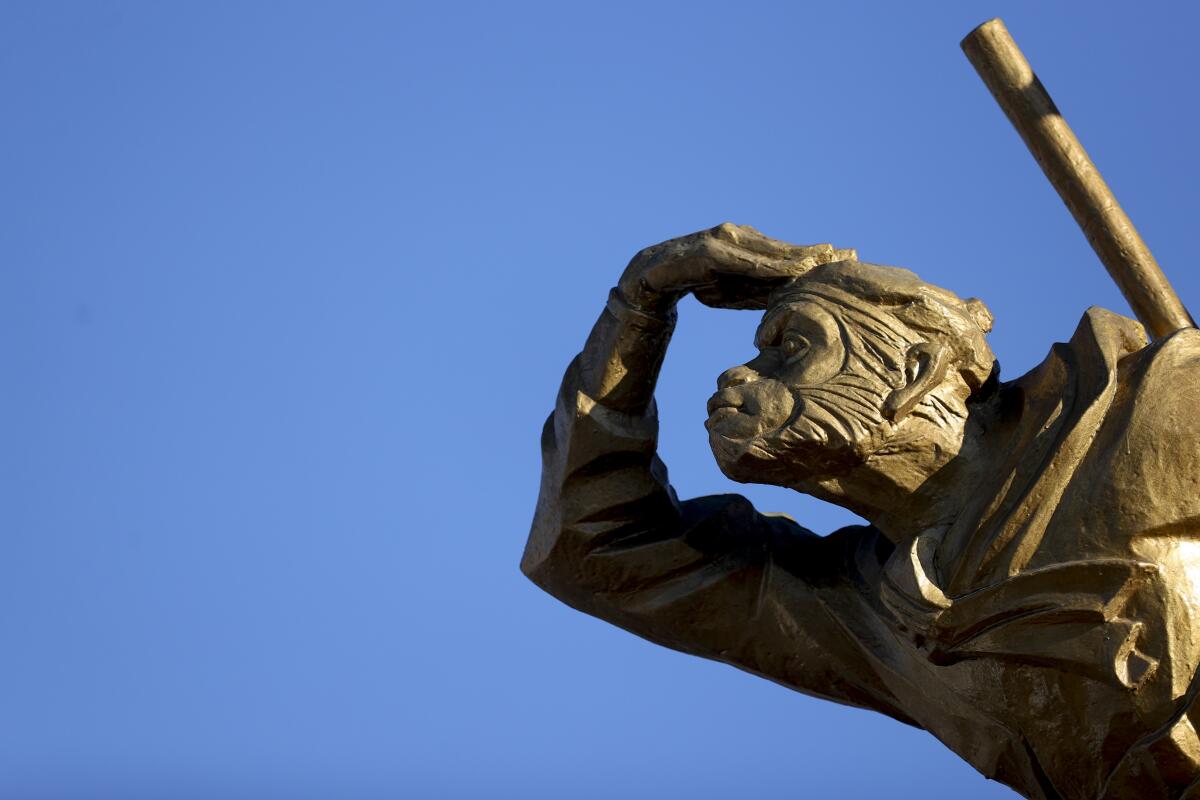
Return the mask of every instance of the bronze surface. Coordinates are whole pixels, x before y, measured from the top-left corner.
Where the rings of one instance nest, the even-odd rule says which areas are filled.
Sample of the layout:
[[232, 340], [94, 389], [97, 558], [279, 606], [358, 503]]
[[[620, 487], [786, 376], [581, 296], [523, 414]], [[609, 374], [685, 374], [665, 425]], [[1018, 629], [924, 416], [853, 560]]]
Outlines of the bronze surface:
[[[1200, 797], [1200, 625], [1200, 431], [1193, 423], [1200, 384], [1200, 332], [1166, 315], [1153, 343], [1136, 321], [1094, 307], [1085, 314], [1070, 342], [1055, 344], [1037, 369], [1004, 382], [986, 338], [993, 319], [984, 304], [926, 283], [908, 270], [859, 262], [854, 250], [786, 244], [743, 226], [726, 224], [644, 249], [626, 267], [581, 352], [567, 369], [554, 411], [544, 427], [542, 485], [521, 568], [535, 583], [570, 605], [668, 647], [730, 664], [807, 694], [874, 710], [929, 731], [983, 774], [1037, 800], [1161, 800]], [[761, 513], [736, 493], [680, 501], [658, 456], [654, 385], [674, 329], [676, 302], [687, 294], [712, 307], [762, 310], [754, 358], [721, 374], [706, 425], [716, 462], [731, 480], [785, 486], [846, 507], [869, 521], [821, 538], [785, 516]], [[1097, 225], [1125, 248], [1133, 226], [1113, 221], [1111, 204]], [[1061, 181], [1105, 188], [1090, 163]], [[1143, 269], [1136, 257], [1115, 272]]]

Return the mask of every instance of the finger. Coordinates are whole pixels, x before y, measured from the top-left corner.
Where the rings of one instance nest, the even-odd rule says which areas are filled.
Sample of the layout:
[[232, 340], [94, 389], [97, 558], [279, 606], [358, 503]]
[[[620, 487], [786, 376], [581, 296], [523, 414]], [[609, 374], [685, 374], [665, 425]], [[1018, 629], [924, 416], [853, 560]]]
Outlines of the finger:
[[790, 253], [786, 256], [768, 255], [721, 240], [710, 240], [703, 249], [704, 258], [708, 261], [708, 271], [715, 275], [739, 276], [752, 280], [763, 280], [772, 282], [782, 279], [800, 277], [819, 263], [818, 255], [807, 253], [797, 258], [798, 253]]
[[752, 251], [764, 255], [779, 257], [789, 257], [795, 246], [767, 236], [750, 226], [743, 226], [730, 223], [724, 223], [712, 229], [708, 232], [714, 238]]
[[668, 241], [645, 249], [635, 259], [643, 264], [643, 279], [647, 287], [655, 291], [694, 291], [705, 286], [710, 286], [723, 277], [774, 285], [784, 280], [800, 277], [818, 265], [854, 256], [852, 250], [837, 250], [830, 245], [796, 246], [768, 238], [748, 226], [735, 226], [727, 223], [714, 229]]
[[769, 257], [720, 239], [708, 235], [682, 238], [664, 243], [662, 252], [650, 260], [643, 276], [646, 285], [653, 290], [691, 291], [714, 283], [721, 274], [751, 277], [770, 274]]
[[807, 261], [814, 266], [824, 264], [845, 261], [857, 261], [857, 255], [856, 250], [852, 248], [835, 248], [830, 244], [825, 243], [814, 245], [789, 245], [788, 259], [799, 261]]
[[730, 223], [725, 223], [707, 231], [712, 237], [760, 254], [793, 260], [811, 259], [817, 264], [858, 259], [854, 249], [839, 249], [828, 243], [808, 245], [796, 245], [769, 237], [750, 226], [737, 225]]

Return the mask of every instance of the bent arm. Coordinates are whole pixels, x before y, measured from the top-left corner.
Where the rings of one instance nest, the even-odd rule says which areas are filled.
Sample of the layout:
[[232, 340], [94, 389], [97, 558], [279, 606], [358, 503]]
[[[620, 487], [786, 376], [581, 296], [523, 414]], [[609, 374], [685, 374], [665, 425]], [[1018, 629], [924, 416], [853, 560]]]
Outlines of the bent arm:
[[846, 576], [847, 536], [820, 538], [787, 519], [760, 514], [740, 495], [722, 495], [680, 502], [668, 482], [665, 464], [655, 455], [657, 428], [652, 391], [674, 323], [673, 318], [635, 312], [615, 294], [564, 378], [557, 405], [542, 434], [543, 470], [540, 497], [521, 568], [534, 582], [569, 605], [673, 649], [727, 662], [809, 693], [898, 715], [860, 650], [833, 617], [821, 594], [849, 592]]

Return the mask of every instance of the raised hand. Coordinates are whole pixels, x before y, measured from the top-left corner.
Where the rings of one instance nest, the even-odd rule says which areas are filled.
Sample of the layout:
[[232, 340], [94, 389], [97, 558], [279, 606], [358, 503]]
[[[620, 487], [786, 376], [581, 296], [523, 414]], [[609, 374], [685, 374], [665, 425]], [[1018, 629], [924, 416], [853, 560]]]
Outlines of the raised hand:
[[725, 223], [713, 228], [667, 241], [642, 250], [631, 260], [618, 285], [627, 302], [644, 310], [663, 312], [690, 291], [700, 302], [713, 307], [741, 309], [764, 309], [771, 290], [791, 279], [798, 277], [820, 264], [856, 259], [853, 249], [837, 249], [829, 244], [799, 246], [769, 238], [751, 227]]

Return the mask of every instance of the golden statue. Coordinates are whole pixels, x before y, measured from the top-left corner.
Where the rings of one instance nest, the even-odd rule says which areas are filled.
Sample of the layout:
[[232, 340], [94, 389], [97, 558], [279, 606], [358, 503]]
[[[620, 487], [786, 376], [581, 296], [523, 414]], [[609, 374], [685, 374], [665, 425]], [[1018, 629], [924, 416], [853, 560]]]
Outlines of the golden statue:
[[[1068, 344], [1055, 344], [1039, 368], [1003, 383], [985, 336], [993, 322], [984, 304], [926, 283], [907, 270], [858, 262], [853, 250], [787, 244], [730, 224], [647, 248], [633, 258], [581, 352], [566, 373], [557, 405], [543, 432], [544, 468], [539, 503], [521, 567], [532, 580], [567, 603], [665, 646], [731, 664], [808, 694], [874, 710], [927, 730], [984, 774], [1031, 798], [1153, 800], [1200, 796], [1200, 628], [1191, 617], [1200, 601], [1200, 433], [1193, 417], [1200, 392], [1200, 336], [1149, 254], [997, 20], [976, 30], [963, 44], [1155, 337], [1150, 342], [1141, 323], [1100, 309], [1088, 310]], [[784, 516], [759, 513], [738, 494], [678, 500], [657, 455], [653, 386], [674, 326], [676, 301], [689, 293], [710, 307], [766, 310], [756, 335], [757, 356], [721, 374], [705, 426], [722, 472], [736, 481], [782, 485], [842, 505], [870, 521], [821, 538]]]

